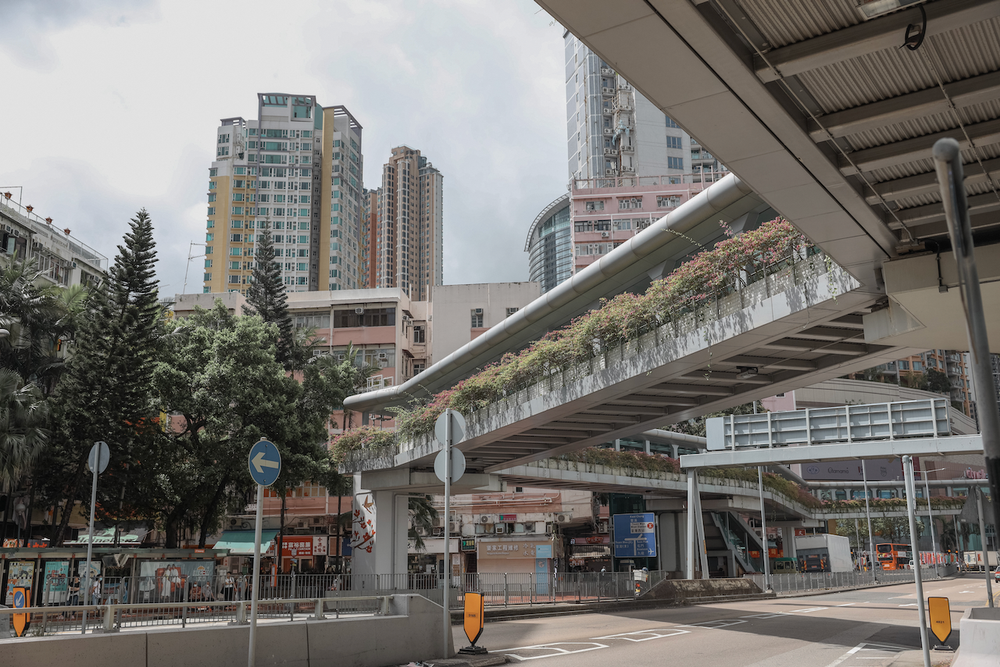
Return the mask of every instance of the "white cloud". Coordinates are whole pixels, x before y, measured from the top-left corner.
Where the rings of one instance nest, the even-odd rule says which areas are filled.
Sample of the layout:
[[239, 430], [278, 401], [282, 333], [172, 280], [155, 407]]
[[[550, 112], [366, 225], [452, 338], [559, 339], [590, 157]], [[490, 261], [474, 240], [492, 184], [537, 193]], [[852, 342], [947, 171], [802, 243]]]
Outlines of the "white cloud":
[[[527, 279], [524, 238], [535, 215], [566, 188], [562, 29], [528, 0], [487, 3], [462, 0], [268, 3], [262, 2], [218, 3], [175, 0], [161, 4], [89, 0], [85, 2], [5, 3], [13, 31], [28, 34], [0, 46], [0, 63], [5, 91], [0, 117], [5, 137], [0, 169], [0, 185], [24, 185], [24, 201], [112, 259], [130, 218], [144, 205], [153, 217], [159, 252], [158, 274], [165, 296], [182, 289], [190, 241], [203, 242], [208, 170], [213, 156], [215, 129], [221, 117], [255, 115], [257, 91], [315, 94], [323, 105], [345, 104], [364, 127], [365, 182], [375, 187], [391, 148], [404, 143], [422, 151], [444, 175], [445, 280], [448, 284]], [[202, 260], [191, 262], [188, 291], [199, 291]]]

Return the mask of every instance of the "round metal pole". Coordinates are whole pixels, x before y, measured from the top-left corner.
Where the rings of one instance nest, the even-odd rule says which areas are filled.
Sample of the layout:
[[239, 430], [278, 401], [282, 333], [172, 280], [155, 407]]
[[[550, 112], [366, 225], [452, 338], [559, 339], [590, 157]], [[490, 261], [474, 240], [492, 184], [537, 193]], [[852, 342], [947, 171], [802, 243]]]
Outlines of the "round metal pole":
[[445, 515], [443, 523], [444, 527], [444, 560], [442, 576], [443, 586], [443, 657], [450, 658], [451, 638], [450, 599], [450, 532], [449, 520], [450, 516], [450, 502], [452, 467], [451, 453], [452, 439], [452, 423], [451, 410], [446, 408], [445, 441], [446, 460], [445, 473], [445, 502], [444, 511]]
[[[93, 475], [88, 536], [87, 559], [86, 564], [85, 575], [84, 606], [90, 605], [90, 593], [92, 585], [91, 578], [91, 565], [93, 552], [94, 530], [96, 499], [98, 476], [98, 470], [100, 466], [100, 455], [95, 457], [95, 464], [93, 468]], [[85, 609], [83, 616], [81, 634], [85, 634], [86, 630], [87, 611]]]
[[873, 576], [873, 580], [876, 584], [878, 580], [876, 573], [876, 558], [871, 521], [869, 499], [869, 492], [867, 484], [866, 465], [863, 459], [861, 468], [862, 468], [864, 487], [866, 517], [869, 540], [869, 560]]
[[918, 547], [918, 536], [916, 528], [916, 514], [915, 489], [912, 457], [904, 454], [903, 459], [907, 506], [910, 534], [911, 547], [913, 554], [911, 561], [913, 567], [918, 605], [918, 621], [920, 625], [920, 633], [924, 667], [931, 667], [927, 629], [924, 597]]
[[977, 498], [977, 503], [981, 543], [981, 551], [984, 564], [988, 602], [988, 606], [992, 608], [994, 604], [990, 566], [988, 557], [987, 542], [985, 527], [984, 512], [982, 494], [982, 489], [976, 485], [975, 490]]
[[[262, 510], [264, 485], [257, 484], [257, 501], [255, 523], [255, 541], [253, 567], [251, 578], [252, 585], [251, 594], [251, 612], [248, 657], [248, 667], [255, 667], [255, 648], [257, 617], [257, 607], [259, 595], [259, 574], [261, 554], [262, 518]], [[240, 600], [238, 604], [242, 605], [244, 601]], [[282, 555], [276, 554], [279, 559]]]
[[769, 556], [769, 547], [767, 535], [766, 520], [766, 516], [763, 492], [763, 477], [762, 479], [763, 466], [758, 466], [758, 477], [761, 520], [762, 535], [764, 576], [765, 591], [772, 590], [770, 579]]
[[936, 577], [940, 577], [937, 560], [935, 530], [932, 512], [930, 495], [929, 490], [929, 483], [926, 470], [925, 469], [922, 473], [925, 484], [925, 492], [928, 508], [929, 525], [932, 543], [932, 556], [934, 567]]
[[998, 408], [997, 389], [991, 370], [989, 342], [969, 216], [960, 146], [954, 138], [940, 139], [934, 144], [933, 153], [942, 201], [961, 287], [961, 293], [967, 324], [973, 383], [976, 396], [986, 471], [990, 486], [995, 517], [1000, 515], [1000, 408]]

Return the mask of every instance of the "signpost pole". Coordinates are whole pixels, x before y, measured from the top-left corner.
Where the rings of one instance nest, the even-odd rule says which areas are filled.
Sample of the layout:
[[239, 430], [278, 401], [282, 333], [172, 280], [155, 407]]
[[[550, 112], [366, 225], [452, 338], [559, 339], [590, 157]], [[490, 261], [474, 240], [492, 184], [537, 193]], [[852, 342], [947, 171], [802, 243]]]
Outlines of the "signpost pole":
[[911, 455], [904, 455], [902, 459], [904, 470], [907, 506], [912, 554], [911, 562], [913, 566], [918, 607], [918, 619], [920, 626], [920, 634], [923, 657], [924, 667], [931, 667], [925, 610], [925, 605], [919, 556], [919, 537], [916, 530], [916, 508], [913, 463]]
[[[251, 574], [251, 607], [248, 654], [248, 667], [255, 667], [257, 611], [259, 595], [262, 527], [264, 487], [273, 484], [281, 473], [281, 458], [279, 450], [273, 443], [262, 438], [251, 447], [248, 458], [248, 468], [251, 477], [257, 486], [254, 550], [253, 570]], [[243, 601], [242, 597], [237, 603], [241, 611], [237, 618], [242, 618]], [[280, 552], [275, 555], [280, 559]]]
[[[93, 445], [88, 457], [88, 463], [93, 473], [90, 513], [86, 567], [83, 580], [85, 585], [84, 594], [84, 606], [89, 606], [91, 600], [90, 596], [92, 585], [91, 567], [93, 552], [94, 530], [98, 475], [105, 470], [109, 462], [110, 451], [106, 442], [100, 441]], [[87, 610], [82, 614], [81, 634], [85, 634], [87, 626]]]
[[874, 582], [877, 583], [878, 580], [876, 572], [876, 556], [874, 544], [874, 538], [872, 530], [869, 500], [869, 491], [867, 483], [866, 466], [866, 462], [862, 458], [861, 465], [864, 485], [865, 505], [865, 509], [869, 542], [869, 561], [871, 568]]
[[763, 479], [762, 474], [763, 470], [763, 466], [758, 466], [758, 477], [759, 493], [761, 517], [762, 543], [763, 548], [762, 555], [764, 570], [764, 577], [765, 591], [772, 590], [770, 579], [769, 554], [769, 545], [767, 536], [766, 515], [763, 492]]
[[248, 667], [255, 667], [255, 648], [257, 617], [257, 607], [259, 596], [259, 575], [261, 552], [262, 518], [263, 492], [265, 487], [258, 483], [256, 501], [255, 536], [254, 558], [253, 563], [251, 597], [251, 614], [248, 659]]
[[451, 571], [450, 558], [450, 528], [449, 524], [450, 514], [451, 472], [452, 428], [451, 409], [446, 409], [445, 440], [445, 472], [444, 481], [445, 489], [444, 512], [445, 516], [442, 524], [444, 528], [444, 555], [443, 578], [443, 657], [450, 658], [449, 648], [451, 628], [450, 617], [450, 575]]
[[986, 583], [988, 602], [988, 606], [992, 608], [994, 604], [990, 566], [988, 556], [986, 530], [986, 526], [984, 518], [984, 509], [982, 496], [983, 492], [981, 487], [975, 486], [975, 491], [977, 499], [977, 503], [981, 542], [981, 549], [986, 579]]

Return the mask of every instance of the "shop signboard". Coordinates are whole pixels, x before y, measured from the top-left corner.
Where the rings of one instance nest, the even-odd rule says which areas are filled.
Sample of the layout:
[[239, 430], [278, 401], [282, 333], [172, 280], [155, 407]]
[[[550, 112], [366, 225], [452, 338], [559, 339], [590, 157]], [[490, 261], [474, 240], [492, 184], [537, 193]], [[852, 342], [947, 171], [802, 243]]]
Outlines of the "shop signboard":
[[473, 538], [462, 538], [460, 549], [463, 551], [476, 551], [476, 540]]
[[[552, 558], [552, 546], [550, 542], [534, 541], [500, 540], [496, 542], [489, 542], [480, 539], [477, 543], [477, 552], [478, 558], [504, 559], [533, 559], [537, 557], [546, 558]], [[548, 553], [548, 556], [536, 556], [539, 549], [544, 553]]]
[[636, 513], [634, 514], [617, 514], [613, 516], [614, 557], [621, 558], [656, 557], [655, 530], [655, 518], [653, 513]]
[[327, 556], [327, 545], [329, 541], [329, 537], [325, 535], [320, 536], [313, 536], [312, 551], [312, 556]]
[[312, 536], [294, 536], [286, 535], [282, 537], [282, 556], [288, 558], [301, 558], [313, 556], [313, 546], [314, 542]]

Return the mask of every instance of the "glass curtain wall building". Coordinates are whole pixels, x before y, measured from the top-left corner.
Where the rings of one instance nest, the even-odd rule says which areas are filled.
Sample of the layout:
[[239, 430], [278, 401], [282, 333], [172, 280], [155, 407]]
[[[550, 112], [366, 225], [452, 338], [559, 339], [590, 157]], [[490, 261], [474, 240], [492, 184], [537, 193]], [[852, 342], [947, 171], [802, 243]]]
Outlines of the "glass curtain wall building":
[[573, 238], [570, 211], [570, 195], [566, 193], [552, 202], [535, 218], [528, 233], [525, 250], [529, 255], [529, 281], [540, 283], [543, 294], [573, 275]]

